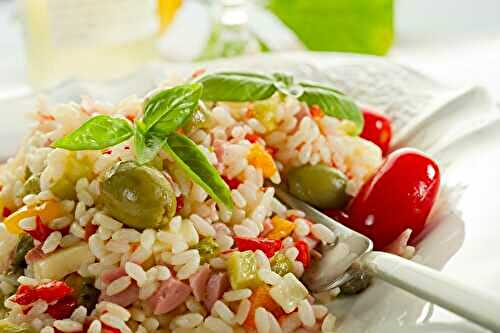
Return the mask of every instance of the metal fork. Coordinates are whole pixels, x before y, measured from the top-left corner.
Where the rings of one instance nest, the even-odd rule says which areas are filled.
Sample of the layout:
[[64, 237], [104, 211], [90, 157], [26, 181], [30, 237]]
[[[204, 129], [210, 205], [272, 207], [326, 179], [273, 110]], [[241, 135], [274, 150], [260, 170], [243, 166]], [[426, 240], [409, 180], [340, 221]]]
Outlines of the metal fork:
[[325, 225], [337, 235], [334, 243], [323, 246], [321, 259], [314, 262], [312, 266], [305, 272], [302, 280], [312, 292], [327, 291], [351, 281], [355, 271], [360, 270], [432, 303], [440, 306], [477, 324], [495, 332], [500, 332], [500, 300], [494, 297], [451, 278], [438, 271], [398, 256], [383, 252], [373, 251], [373, 244], [371, 240], [359, 233], [348, 228], [300, 200], [296, 199], [281, 188], [276, 188], [276, 196], [289, 207], [303, 211], [311, 221]]

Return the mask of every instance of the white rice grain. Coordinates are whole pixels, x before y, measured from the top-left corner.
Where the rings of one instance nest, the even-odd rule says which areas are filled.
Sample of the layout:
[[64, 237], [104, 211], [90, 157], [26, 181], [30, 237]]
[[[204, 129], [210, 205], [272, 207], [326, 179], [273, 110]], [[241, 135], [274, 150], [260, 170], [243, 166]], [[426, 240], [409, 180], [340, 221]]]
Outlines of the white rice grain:
[[125, 228], [117, 231], [112, 234], [112, 240], [132, 242], [131, 243], [139, 242], [141, 238], [141, 233], [134, 229]]
[[233, 331], [232, 327], [227, 324], [222, 320], [221, 319], [210, 316], [205, 319], [204, 323], [204, 327], [214, 332], [221, 333], [233, 333]]
[[298, 305], [298, 311], [299, 317], [302, 323], [305, 327], [312, 327], [315, 323], [316, 322], [313, 309], [310, 303], [305, 299], [301, 301], [300, 301]]
[[42, 252], [46, 254], [47, 254], [54, 251], [58, 247], [60, 243], [62, 238], [62, 234], [58, 231], [53, 231], [47, 238], [44, 242], [41, 248]]
[[247, 288], [243, 289], [232, 290], [228, 291], [223, 294], [223, 299], [227, 302], [231, 302], [238, 301], [249, 298], [252, 294], [251, 290]]
[[40, 282], [39, 280], [21, 275], [17, 280], [18, 283], [19, 281], [19, 284], [24, 285], [33, 286], [37, 286]]
[[271, 266], [269, 260], [262, 250], [259, 249], [254, 252], [255, 254], [256, 259], [258, 268], [265, 269], [271, 269]]
[[310, 231], [309, 225], [305, 220], [301, 218], [297, 218], [295, 221], [296, 227], [295, 225], [294, 233], [300, 238], [304, 237], [308, 235]]
[[312, 306], [315, 318], [317, 319], [321, 319], [325, 317], [326, 316], [328, 312], [328, 308], [326, 306], [319, 304], [314, 304]]
[[234, 321], [240, 325], [242, 325], [246, 320], [248, 316], [251, 306], [251, 302], [247, 299], [243, 299], [240, 303], [237, 310], [236, 314], [234, 318]]
[[215, 230], [212, 225], [198, 215], [197, 214], [193, 214], [190, 218], [195, 228], [198, 232], [201, 235], [207, 237], [214, 237], [215, 235]]
[[85, 321], [87, 314], [87, 310], [84, 306], [80, 306], [76, 308], [71, 315], [70, 319], [72, 320], [83, 324], [84, 320]]
[[61, 320], [55, 320], [53, 324], [54, 327], [59, 330], [63, 332], [78, 332], [82, 330], [82, 324], [78, 322], [74, 321], [70, 319], [65, 319]]
[[298, 328], [301, 326], [301, 321], [297, 312], [293, 312], [293, 313], [285, 317], [285, 319], [281, 322], [281, 326], [283, 333], [289, 333], [293, 332]]
[[148, 249], [148, 250], [152, 249], [153, 246], [156, 238], [156, 232], [152, 229], [147, 229], [142, 232], [140, 240], [141, 245], [144, 249]]
[[194, 328], [202, 324], [204, 318], [201, 314], [197, 313], [189, 313], [177, 317], [174, 319], [175, 323], [175, 325], [181, 328]]
[[122, 276], [109, 284], [106, 289], [106, 293], [108, 296], [112, 296], [117, 294], [123, 291], [129, 287], [131, 283], [131, 279], [130, 276]]
[[72, 223], [70, 227], [70, 233], [77, 237], [81, 239], [84, 239], [85, 237], [85, 230], [77, 223]]
[[153, 282], [147, 282], [144, 286], [140, 287], [139, 292], [139, 299], [144, 300], [145, 300], [154, 294], [158, 287], [158, 283], [155, 281]]
[[269, 315], [267, 311], [262, 307], [258, 307], [255, 312], [255, 322], [257, 333], [269, 333], [270, 331], [270, 326]]
[[235, 315], [234, 314], [228, 306], [218, 299], [214, 304], [212, 308], [212, 313], [214, 313], [227, 323], [227, 324], [232, 325], [234, 320]]
[[102, 328], [102, 325], [100, 321], [98, 320], [93, 320], [88, 329], [87, 333], [100, 333]]
[[109, 230], [114, 231], [116, 231], [122, 228], [123, 224], [108, 216], [100, 212], [97, 212], [94, 216], [94, 223], [98, 225], [102, 226]]
[[268, 312], [268, 316], [270, 325], [270, 333], [282, 333], [282, 330], [280, 325], [278, 321], [274, 315], [272, 313]]
[[148, 318], [142, 322], [142, 324], [148, 331], [149, 332], [155, 332], [158, 328], [159, 326], [159, 322], [156, 318], [150, 317]]
[[29, 217], [21, 219], [18, 224], [20, 228], [26, 231], [32, 231], [36, 229], [37, 228], [36, 223], [36, 217], [32, 216], [34, 217]]
[[109, 302], [104, 302], [104, 308], [111, 314], [124, 321], [125, 322], [129, 320], [131, 316], [130, 312], [128, 310], [121, 306], [117, 304]]
[[297, 257], [299, 253], [298, 249], [295, 247], [293, 246], [289, 248], [285, 251], [285, 255], [291, 260], [294, 261]]
[[282, 279], [280, 275], [276, 273], [269, 269], [263, 268], [262, 268], [258, 270], [258, 276], [260, 280], [269, 285], [275, 286], [276, 285], [280, 284], [280, 283]]
[[48, 225], [51, 229], [58, 230], [63, 229], [67, 227], [72, 223], [72, 219], [71, 218], [67, 216], [63, 216], [63, 217], [56, 218], [52, 220], [48, 223]]
[[335, 240], [335, 235], [331, 229], [322, 224], [313, 224], [311, 227], [311, 232], [314, 237], [319, 240], [324, 244], [332, 244]]
[[53, 327], [49, 326], [47, 326], [43, 327], [40, 331], [40, 333], [54, 333], [55, 331]]
[[146, 273], [143, 268], [139, 265], [135, 263], [131, 262], [127, 262], [125, 265], [125, 270], [128, 275], [138, 283], [136, 284], [140, 287], [143, 286], [147, 279]]

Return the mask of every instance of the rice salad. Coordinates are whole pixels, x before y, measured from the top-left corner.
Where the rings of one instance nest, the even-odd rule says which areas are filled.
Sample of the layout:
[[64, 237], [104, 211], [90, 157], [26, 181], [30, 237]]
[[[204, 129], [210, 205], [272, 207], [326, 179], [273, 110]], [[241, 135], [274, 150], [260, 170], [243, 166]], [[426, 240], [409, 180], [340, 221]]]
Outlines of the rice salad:
[[[318, 245], [332, 243], [336, 237], [329, 228], [310, 222], [301, 211], [288, 209], [275, 198], [275, 185], [286, 183], [287, 175], [303, 167], [325, 166], [335, 169], [342, 182], [343, 198], [334, 197], [338, 202], [354, 196], [382, 164], [382, 152], [378, 146], [360, 137], [356, 105], [341, 93], [323, 86], [296, 82], [289, 76], [240, 73], [214, 73], [200, 76], [175, 86], [162, 86], [144, 98], [130, 97], [115, 105], [103, 104], [85, 97], [81, 102], [50, 107], [42, 101], [34, 114], [36, 124], [16, 155], [0, 168], [0, 207], [3, 222], [0, 237], [0, 247], [4, 255], [0, 260], [0, 289], [4, 299], [2, 327], [14, 326], [21, 332], [63, 333], [192, 332], [251, 332], [266, 333], [289, 332], [334, 332], [335, 317], [322, 302], [329, 301], [339, 293], [338, 288], [322, 295], [311, 295], [299, 279], [311, 261], [321, 257]], [[313, 88], [330, 96], [331, 111]]]

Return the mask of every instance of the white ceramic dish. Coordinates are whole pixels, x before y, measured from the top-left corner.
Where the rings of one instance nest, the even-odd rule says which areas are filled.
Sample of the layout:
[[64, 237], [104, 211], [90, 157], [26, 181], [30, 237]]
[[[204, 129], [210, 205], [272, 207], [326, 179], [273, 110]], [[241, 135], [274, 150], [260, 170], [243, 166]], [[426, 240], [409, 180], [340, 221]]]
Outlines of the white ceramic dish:
[[[444, 187], [439, 202], [430, 219], [426, 233], [417, 247], [417, 261], [440, 270], [464, 282], [473, 284], [500, 298], [500, 265], [498, 259], [496, 242], [500, 237], [500, 212], [497, 208], [500, 191], [500, 126], [499, 113], [488, 94], [482, 88], [459, 88], [443, 85], [413, 71], [378, 58], [335, 54], [295, 53], [293, 54], [269, 55], [220, 61], [204, 64], [210, 69], [240, 69], [291, 72], [301, 77], [329, 82], [361, 102], [371, 105], [392, 116], [395, 127], [395, 147], [412, 146], [426, 150], [438, 160], [442, 169]], [[332, 308], [339, 318], [339, 332], [484, 332], [480, 328], [460, 318], [377, 280], [373, 286], [360, 295], [333, 302]], [[46, 93], [53, 102], [78, 100], [80, 95], [89, 95], [98, 99], [113, 101], [130, 94], [144, 94], [168, 75], [183, 75], [202, 65], [153, 65], [123, 80], [104, 83], [70, 81]], [[0, 134], [0, 160], [14, 153], [28, 126], [24, 115], [34, 108], [35, 96], [18, 96], [0, 102], [0, 112], [4, 112]], [[473, 305], [473, 299], [462, 300]]]

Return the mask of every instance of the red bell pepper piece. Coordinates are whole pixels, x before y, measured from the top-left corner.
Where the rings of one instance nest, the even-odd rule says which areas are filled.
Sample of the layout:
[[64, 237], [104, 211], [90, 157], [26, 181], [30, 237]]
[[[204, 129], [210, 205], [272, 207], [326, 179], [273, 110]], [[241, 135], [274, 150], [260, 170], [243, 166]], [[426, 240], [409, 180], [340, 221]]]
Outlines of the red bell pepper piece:
[[239, 237], [235, 237], [234, 239], [237, 247], [239, 251], [245, 251], [249, 250], [253, 251], [260, 250], [264, 252], [267, 257], [272, 257], [275, 253], [281, 249], [282, 244], [281, 240], [273, 240], [258, 238]]
[[8, 208], [7, 207], [3, 207], [2, 214], [2, 215], [4, 218], [9, 216], [10, 214], [11, 216], [12, 211]]
[[298, 261], [302, 262], [302, 263], [305, 269], [306, 268], [310, 265], [310, 252], [308, 244], [304, 241], [300, 240], [296, 241], [295, 246], [299, 252], [297, 258]]
[[54, 230], [50, 228], [46, 225], [42, 223], [40, 216], [36, 216], [36, 227], [34, 230], [26, 231], [28, 233], [35, 239], [43, 243], [47, 238]]
[[72, 293], [72, 288], [68, 286], [65, 282], [61, 281], [52, 281], [50, 282], [33, 287], [26, 285], [21, 285], [18, 289], [16, 293], [15, 297], [13, 301], [18, 304], [23, 305], [28, 305], [40, 299], [50, 303], [57, 301]]
[[61, 320], [67, 318], [69, 318], [77, 306], [77, 301], [72, 295], [68, 295], [63, 298], [53, 305], [49, 306], [46, 312], [53, 318], [57, 320]]
[[106, 333], [121, 333], [120, 329], [112, 327], [103, 323], [102, 324], [102, 328], [101, 332]]
[[234, 178], [230, 179], [224, 176], [222, 176], [223, 179], [229, 187], [231, 189], [237, 189], [238, 187], [241, 183], [238, 179]]
[[184, 206], [184, 198], [181, 194], [180, 196], [176, 197], [176, 214], [177, 214], [181, 211]]
[[384, 156], [388, 153], [390, 147], [390, 143], [392, 136], [392, 129], [391, 120], [386, 116], [368, 109], [364, 108], [363, 110], [364, 124], [363, 130], [360, 136], [365, 139], [370, 141], [380, 147]]

